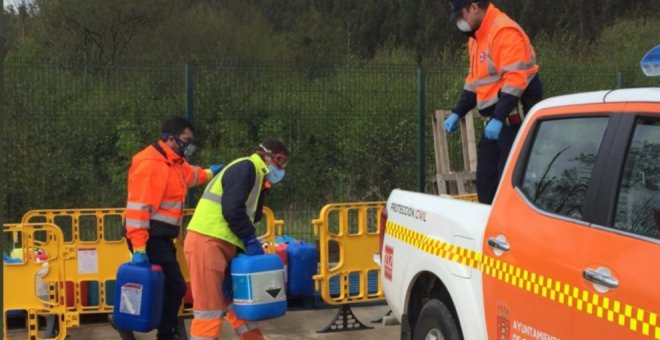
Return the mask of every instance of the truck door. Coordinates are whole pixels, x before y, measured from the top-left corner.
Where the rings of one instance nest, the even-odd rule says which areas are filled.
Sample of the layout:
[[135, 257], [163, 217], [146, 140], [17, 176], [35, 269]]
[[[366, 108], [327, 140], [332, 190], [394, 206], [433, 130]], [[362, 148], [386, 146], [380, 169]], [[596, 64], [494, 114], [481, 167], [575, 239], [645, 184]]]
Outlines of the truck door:
[[583, 114], [569, 117], [558, 108], [536, 113], [537, 121], [521, 132], [521, 141], [511, 155], [496, 196], [491, 217], [485, 233], [483, 255], [484, 305], [489, 339], [572, 339], [572, 321], [575, 314], [577, 287], [582, 281], [582, 268], [576, 265], [579, 255], [588, 235], [589, 227], [583, 216], [591, 183], [591, 174], [610, 119], [608, 115]]
[[608, 161], [608, 171], [601, 184], [600, 198], [598, 205], [601, 221], [594, 224], [578, 262], [584, 277], [580, 286], [585, 295], [588, 309], [584, 309], [575, 319], [575, 337], [583, 339], [615, 339], [660, 338], [660, 296], [658, 289], [660, 272], [660, 179], [660, 105], [645, 104], [634, 109], [639, 113], [626, 115], [617, 133], [618, 140], [613, 142]]

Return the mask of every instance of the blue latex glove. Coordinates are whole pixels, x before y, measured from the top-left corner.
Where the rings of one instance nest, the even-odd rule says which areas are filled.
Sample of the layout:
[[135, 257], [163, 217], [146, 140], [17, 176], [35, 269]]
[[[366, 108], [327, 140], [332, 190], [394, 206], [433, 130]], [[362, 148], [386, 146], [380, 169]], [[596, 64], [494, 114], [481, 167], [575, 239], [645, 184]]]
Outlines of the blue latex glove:
[[149, 263], [149, 260], [147, 255], [145, 251], [134, 251], [131, 258], [131, 263], [136, 264], [145, 264]]
[[490, 119], [490, 120], [487, 124], [484, 131], [484, 137], [487, 139], [493, 140], [497, 140], [499, 137], [503, 124], [503, 122], [497, 119]]
[[224, 164], [213, 164], [212, 166], [211, 164], [209, 168], [214, 176], [218, 173], [224, 168]]
[[254, 234], [252, 235], [242, 239], [246, 249], [246, 254], [251, 256], [254, 255], [262, 255], [265, 253], [261, 244]]
[[449, 133], [453, 132], [457, 129], [459, 120], [460, 118], [457, 113], [452, 113], [444, 122], [444, 128], [447, 133]]
[[225, 275], [222, 287], [223, 294], [226, 299], [231, 300], [233, 299], [233, 285], [230, 266], [228, 266], [225, 272]]

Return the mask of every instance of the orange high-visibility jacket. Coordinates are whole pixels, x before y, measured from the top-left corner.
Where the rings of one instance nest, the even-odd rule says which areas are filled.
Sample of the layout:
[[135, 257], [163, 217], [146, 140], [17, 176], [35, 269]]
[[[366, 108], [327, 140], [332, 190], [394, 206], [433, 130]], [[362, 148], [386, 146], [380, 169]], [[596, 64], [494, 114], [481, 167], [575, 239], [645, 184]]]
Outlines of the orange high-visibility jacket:
[[510, 94], [516, 97], [520, 97], [530, 81], [538, 71], [535, 52], [528, 37], [519, 25], [492, 4], [490, 4], [480, 27], [468, 41], [468, 45], [470, 60], [470, 69], [465, 82], [465, 90], [476, 93], [478, 111], [498, 103], [498, 92]]
[[182, 220], [186, 196], [188, 188], [199, 185], [207, 181], [209, 174], [201, 168], [190, 164], [162, 141], [158, 142], [148, 146], [135, 155], [132, 159], [128, 174], [128, 198], [125, 213], [126, 237], [130, 240], [134, 248], [144, 248], [150, 235], [177, 237]]

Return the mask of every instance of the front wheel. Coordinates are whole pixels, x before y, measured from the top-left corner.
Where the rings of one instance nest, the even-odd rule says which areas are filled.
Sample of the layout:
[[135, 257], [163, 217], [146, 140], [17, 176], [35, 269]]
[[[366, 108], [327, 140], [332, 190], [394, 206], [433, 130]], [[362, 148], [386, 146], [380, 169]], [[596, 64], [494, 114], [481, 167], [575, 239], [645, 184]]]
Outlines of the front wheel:
[[420, 313], [414, 329], [413, 340], [461, 340], [460, 334], [453, 316], [444, 303], [437, 299], [429, 299], [424, 305]]

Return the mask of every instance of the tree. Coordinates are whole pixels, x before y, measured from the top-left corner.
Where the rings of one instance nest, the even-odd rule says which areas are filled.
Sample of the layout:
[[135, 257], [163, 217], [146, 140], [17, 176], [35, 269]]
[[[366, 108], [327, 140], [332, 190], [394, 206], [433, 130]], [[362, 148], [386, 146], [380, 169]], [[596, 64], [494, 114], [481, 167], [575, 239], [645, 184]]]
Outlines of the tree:
[[133, 54], [147, 60], [153, 60], [154, 54], [165, 60], [180, 62], [214, 62], [223, 61], [258, 62], [287, 59], [289, 54], [283, 35], [274, 33], [271, 25], [259, 9], [246, 1], [235, 1], [185, 3], [169, 9], [167, 14], [158, 25], [153, 27], [145, 34], [134, 41], [131, 47]]
[[135, 1], [129, 0], [106, 1], [102, 0], [35, 0], [35, 10], [33, 14], [39, 18], [39, 38], [43, 47], [63, 58], [102, 64], [113, 64], [125, 54], [131, 41], [150, 26], [159, 21], [164, 8], [161, 2], [154, 0]]

